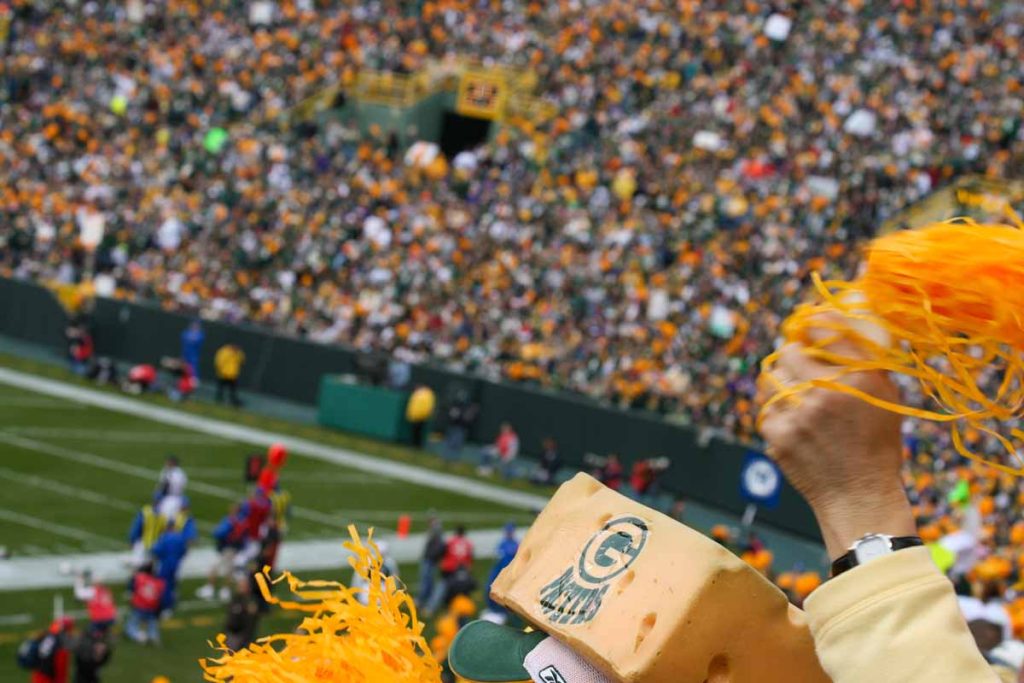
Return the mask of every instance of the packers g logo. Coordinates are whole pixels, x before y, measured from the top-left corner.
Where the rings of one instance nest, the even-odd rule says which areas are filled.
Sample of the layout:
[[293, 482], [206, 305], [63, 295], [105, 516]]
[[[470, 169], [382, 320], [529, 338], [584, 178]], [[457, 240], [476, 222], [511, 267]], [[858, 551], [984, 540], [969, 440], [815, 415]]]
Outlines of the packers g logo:
[[582, 624], [591, 621], [600, 609], [603, 597], [611, 587], [611, 582], [622, 574], [633, 564], [644, 548], [649, 534], [648, 522], [634, 516], [624, 516], [609, 521], [588, 540], [574, 566], [570, 567], [557, 578], [542, 588], [540, 592], [540, 606], [543, 613], [554, 624]]

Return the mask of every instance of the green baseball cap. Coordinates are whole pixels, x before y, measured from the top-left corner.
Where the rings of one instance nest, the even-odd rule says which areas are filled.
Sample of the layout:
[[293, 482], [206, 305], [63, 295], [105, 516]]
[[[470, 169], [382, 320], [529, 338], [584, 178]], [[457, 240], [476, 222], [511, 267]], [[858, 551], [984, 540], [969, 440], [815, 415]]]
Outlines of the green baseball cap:
[[451, 644], [448, 654], [450, 668], [456, 675], [473, 683], [531, 683], [532, 679], [524, 666], [525, 657], [548, 636], [541, 631], [524, 631], [482, 620], [472, 622], [461, 629]]

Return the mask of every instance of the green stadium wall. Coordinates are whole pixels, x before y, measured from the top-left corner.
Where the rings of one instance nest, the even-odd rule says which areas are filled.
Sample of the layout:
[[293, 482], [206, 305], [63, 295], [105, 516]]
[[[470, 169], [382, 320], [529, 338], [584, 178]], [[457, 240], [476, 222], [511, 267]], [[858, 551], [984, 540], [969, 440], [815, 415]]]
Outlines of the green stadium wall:
[[404, 443], [409, 441], [411, 434], [409, 423], [405, 419], [406, 406], [409, 396], [408, 392], [355, 383], [344, 377], [336, 375], [326, 375], [321, 378], [318, 405], [318, 422], [322, 425], [387, 441]]
[[[519, 433], [524, 454], [538, 453], [543, 437], [555, 437], [567, 465], [582, 465], [584, 453], [618, 453], [627, 464], [639, 458], [666, 456], [673, 462], [661, 483], [667, 491], [738, 514], [747, 506], [740, 494], [739, 477], [747, 447], [715, 438], [703, 443], [695, 429], [673, 423], [654, 413], [611, 407], [586, 398], [524, 385], [491, 381], [426, 365], [413, 367], [413, 383], [429, 385], [437, 394], [440, 410], [457, 391], [467, 392], [482, 410], [469, 438], [482, 444], [493, 441], [502, 422], [510, 421]], [[206, 337], [200, 363], [200, 377], [213, 377], [213, 355], [220, 346], [231, 341], [246, 352], [246, 361], [239, 385], [244, 389], [316, 406], [322, 377], [357, 372], [357, 350], [277, 335], [253, 326], [204, 321]], [[96, 300], [91, 322], [98, 354], [129, 362], [154, 362], [164, 355], [180, 355], [180, 334], [191, 318], [148, 305], [105, 299]], [[0, 278], [0, 333], [51, 347], [62, 347], [66, 315], [49, 292], [42, 287]], [[814, 540], [820, 538], [812, 513], [795, 491], [786, 483], [777, 509], [758, 512], [760, 521]]]

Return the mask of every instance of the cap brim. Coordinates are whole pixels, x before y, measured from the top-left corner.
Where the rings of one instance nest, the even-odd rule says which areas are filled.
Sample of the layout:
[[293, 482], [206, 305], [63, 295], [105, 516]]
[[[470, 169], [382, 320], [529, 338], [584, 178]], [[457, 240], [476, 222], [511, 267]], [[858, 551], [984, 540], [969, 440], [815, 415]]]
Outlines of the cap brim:
[[548, 636], [540, 631], [527, 632], [486, 621], [475, 621], [462, 628], [453, 640], [448, 653], [449, 665], [456, 675], [472, 683], [530, 683], [532, 679], [524, 667], [525, 656]]

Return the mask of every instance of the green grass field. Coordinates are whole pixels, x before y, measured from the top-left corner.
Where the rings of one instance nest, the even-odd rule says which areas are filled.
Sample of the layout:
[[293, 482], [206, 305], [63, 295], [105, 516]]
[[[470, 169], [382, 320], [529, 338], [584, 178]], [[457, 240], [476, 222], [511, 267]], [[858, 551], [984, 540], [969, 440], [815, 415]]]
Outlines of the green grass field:
[[[245, 457], [258, 449], [253, 446], [0, 384], [0, 542], [13, 558], [129, 550], [126, 536], [133, 514], [151, 497], [159, 469], [168, 453], [177, 455], [188, 473], [193, 512], [204, 535], [201, 545], [209, 545], [209, 530], [244, 493], [243, 468]], [[350, 469], [293, 453], [282, 475], [282, 485], [292, 493], [294, 504], [289, 540], [343, 538], [347, 524], [392, 531], [400, 514], [412, 516], [414, 532], [422, 529], [431, 510], [450, 526], [460, 522], [471, 528], [495, 528], [510, 520], [526, 525], [531, 513], [463, 495], [415, 485], [368, 472]], [[206, 642], [214, 637], [222, 621], [222, 606], [212, 602], [183, 609], [167, 627], [162, 649], [146, 648], [122, 641], [103, 679], [114, 683], [149, 682], [155, 674], [168, 676], [172, 682], [201, 680], [195, 661], [208, 653]], [[61, 595], [69, 609], [75, 605], [67, 589], [17, 591], [0, 585], [0, 681], [28, 678], [15, 667], [14, 650], [27, 633], [48, 623], [55, 595]], [[439, 460], [421, 452], [205, 404], [174, 406], [200, 415], [256, 426], [426, 468], [441, 469]], [[76, 382], [59, 369], [0, 356], [0, 366]], [[297, 618], [277, 615], [264, 622], [261, 632], [293, 629]], [[188, 602], [197, 582], [185, 581], [180, 594]], [[403, 566], [403, 577], [414, 586], [416, 566]], [[152, 397], [141, 400], [167, 405], [166, 399]], [[482, 560], [477, 572], [486, 573], [490, 561]]]
[[[176, 428], [0, 385], [0, 448], [4, 449], [0, 477], [5, 493], [0, 504], [0, 537], [13, 555], [122, 549], [133, 512], [150, 500], [159, 471], [167, 454], [177, 455], [190, 478], [189, 489], [194, 515], [202, 525], [214, 525], [245, 492], [242, 474], [245, 457], [258, 449], [248, 445]], [[295, 455], [291, 456], [281, 480], [294, 499], [292, 539], [323, 537], [341, 532], [348, 523], [392, 529], [400, 514], [410, 514], [420, 526], [428, 509], [435, 509], [441, 517], [473, 527], [498, 526], [508, 519], [525, 520], [525, 513], [474, 500]]]

